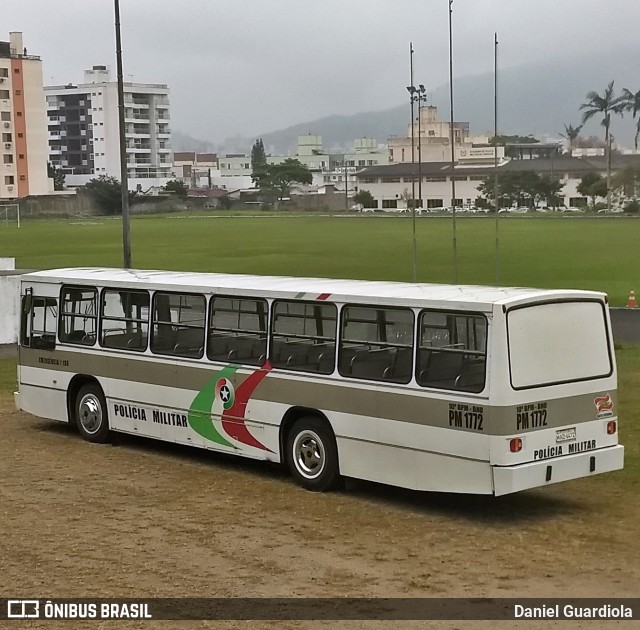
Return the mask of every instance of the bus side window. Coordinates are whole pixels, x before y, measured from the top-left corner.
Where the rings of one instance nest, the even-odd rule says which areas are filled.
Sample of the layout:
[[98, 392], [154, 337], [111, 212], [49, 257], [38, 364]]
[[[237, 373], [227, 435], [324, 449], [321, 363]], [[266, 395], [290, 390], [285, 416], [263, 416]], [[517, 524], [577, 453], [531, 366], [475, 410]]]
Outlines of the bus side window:
[[339, 351], [338, 368], [341, 375], [348, 377], [395, 383], [408, 383], [411, 379], [413, 356], [413, 341], [414, 315], [410, 308], [381, 308], [365, 306], [348, 306], [343, 309], [341, 342]]
[[156, 292], [154, 296], [151, 341], [151, 349], [153, 353], [193, 358], [199, 358], [203, 356], [205, 332], [205, 300], [204, 295]]
[[84, 345], [94, 345], [97, 337], [97, 290], [92, 287], [63, 287], [61, 294], [60, 325], [58, 333], [60, 342]]
[[479, 393], [483, 390], [485, 384], [487, 323], [485, 318], [479, 315], [438, 311], [423, 311], [420, 316], [416, 373], [416, 380], [420, 386]]
[[39, 297], [28, 294], [22, 298], [21, 346], [42, 349], [54, 349], [56, 344], [57, 312], [57, 299], [50, 297]]
[[273, 305], [272, 314], [272, 335], [270, 353], [270, 361], [273, 366], [283, 369], [330, 374], [334, 371], [337, 321], [337, 309], [334, 304], [323, 302], [307, 302], [283, 300], [276, 300]]
[[268, 317], [268, 306], [266, 300], [232, 296], [214, 296], [210, 302], [210, 324], [207, 345], [207, 356], [210, 360], [262, 366], [266, 360]]
[[143, 351], [147, 348], [148, 329], [149, 325], [150, 300], [148, 291], [110, 289], [102, 291], [101, 319], [101, 335], [100, 344], [104, 347], [126, 350]]

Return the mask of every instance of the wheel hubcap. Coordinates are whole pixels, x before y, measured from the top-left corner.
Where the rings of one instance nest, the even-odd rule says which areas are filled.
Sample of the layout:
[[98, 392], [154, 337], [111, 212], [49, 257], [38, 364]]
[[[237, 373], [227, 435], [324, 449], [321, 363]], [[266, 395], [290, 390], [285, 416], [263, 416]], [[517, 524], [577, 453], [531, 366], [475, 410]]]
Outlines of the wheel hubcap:
[[102, 424], [102, 420], [103, 416], [100, 402], [94, 394], [86, 394], [81, 400], [79, 404], [79, 420], [85, 432], [89, 434], [94, 434], [99, 430]]
[[320, 437], [314, 431], [306, 430], [297, 435], [293, 444], [293, 455], [295, 464], [299, 473], [308, 479], [313, 479], [318, 477], [324, 469], [326, 457], [324, 445]]

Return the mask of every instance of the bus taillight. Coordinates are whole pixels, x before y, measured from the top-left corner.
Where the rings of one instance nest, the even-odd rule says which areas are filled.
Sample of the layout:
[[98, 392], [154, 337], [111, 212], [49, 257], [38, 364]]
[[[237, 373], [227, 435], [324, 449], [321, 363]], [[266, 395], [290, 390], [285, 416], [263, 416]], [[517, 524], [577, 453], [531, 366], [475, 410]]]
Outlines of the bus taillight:
[[520, 452], [522, 449], [522, 439], [520, 438], [512, 438], [509, 443], [511, 452], [514, 453]]
[[608, 435], [612, 435], [616, 433], [617, 428], [616, 421], [610, 420], [607, 424], [607, 433]]

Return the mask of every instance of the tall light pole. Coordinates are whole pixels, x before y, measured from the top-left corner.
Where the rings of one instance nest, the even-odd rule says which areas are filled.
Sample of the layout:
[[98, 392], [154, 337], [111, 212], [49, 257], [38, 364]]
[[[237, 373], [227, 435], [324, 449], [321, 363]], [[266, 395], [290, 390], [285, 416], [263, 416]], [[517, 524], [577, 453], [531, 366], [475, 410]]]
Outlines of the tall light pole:
[[422, 176], [421, 167], [422, 163], [421, 154], [422, 137], [421, 122], [421, 115], [422, 103], [426, 101], [426, 87], [420, 83], [417, 91], [418, 105], [418, 206], [421, 210], [423, 208], [422, 193]]
[[414, 125], [415, 121], [414, 106], [415, 99], [413, 97], [413, 93], [415, 89], [413, 82], [413, 56], [414, 52], [412, 44], [410, 42], [410, 86], [406, 87], [410, 95], [411, 126], [411, 156], [412, 170], [411, 174], [412, 178], [412, 205], [415, 200], [415, 140]]
[[412, 228], [413, 250], [413, 272], [412, 276], [414, 284], [417, 281], [417, 255], [416, 232], [415, 186], [415, 152], [414, 113], [414, 92], [416, 88], [413, 83], [413, 46], [410, 42], [410, 84], [407, 88], [410, 94], [411, 126], [411, 161], [412, 167], [411, 171], [412, 191], [411, 205], [412, 207]]
[[449, 70], [450, 92], [450, 132], [451, 154], [451, 183], [452, 205], [452, 238], [453, 260], [453, 283], [457, 285], [458, 277], [457, 250], [456, 208], [455, 175], [455, 155], [454, 132], [454, 109], [453, 86], [453, 67], [452, 22], [452, 8], [453, 0], [448, 0], [449, 4]]
[[407, 87], [412, 103], [417, 103], [418, 109], [418, 139], [417, 143], [418, 163], [418, 192], [417, 207], [422, 208], [422, 195], [421, 160], [421, 146], [422, 142], [421, 127], [421, 110], [423, 101], [426, 101], [426, 87], [420, 83], [418, 88], [412, 85]]
[[498, 51], [498, 43], [497, 32], [494, 35], [494, 170], [494, 188], [495, 210], [495, 285], [499, 285], [500, 270], [499, 251], [499, 186], [498, 163], [498, 90], [497, 73]]
[[347, 154], [345, 149], [344, 160], [344, 171], [345, 193], [345, 213], [349, 211], [348, 188], [348, 182], [347, 159]]
[[125, 111], [123, 78], [122, 55], [121, 37], [120, 30], [120, 17], [119, 0], [114, 0], [115, 20], [116, 56], [117, 68], [117, 82], [119, 125], [119, 136], [121, 179], [122, 216], [123, 228], [123, 253], [124, 269], [130, 269], [132, 264], [131, 255], [130, 221], [129, 218], [129, 200], [126, 143], [125, 124]]

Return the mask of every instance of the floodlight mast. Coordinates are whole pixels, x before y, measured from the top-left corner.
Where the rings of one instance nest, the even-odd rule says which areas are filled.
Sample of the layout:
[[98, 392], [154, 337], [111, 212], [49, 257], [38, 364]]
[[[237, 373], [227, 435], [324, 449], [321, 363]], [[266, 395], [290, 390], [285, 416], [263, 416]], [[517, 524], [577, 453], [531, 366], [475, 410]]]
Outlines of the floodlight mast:
[[414, 129], [415, 125], [414, 112], [414, 93], [416, 89], [413, 83], [413, 57], [414, 51], [412, 43], [410, 41], [410, 84], [407, 88], [410, 95], [411, 123], [411, 161], [412, 167], [411, 171], [412, 189], [411, 201], [412, 211], [412, 281], [417, 283], [417, 254], [416, 231], [415, 217], [416, 213], [415, 206], [415, 136]]
[[131, 254], [128, 178], [126, 145], [125, 122], [125, 112], [121, 40], [120, 27], [120, 15], [119, 0], [114, 0], [117, 77], [118, 106], [119, 120], [119, 140], [121, 175], [121, 188], [123, 235], [123, 263], [125, 269], [130, 269], [132, 265]]
[[449, 4], [449, 72], [450, 94], [450, 132], [451, 154], [451, 183], [452, 205], [452, 238], [453, 260], [453, 283], [457, 285], [458, 279], [457, 246], [456, 211], [455, 169], [454, 119], [454, 105], [453, 82], [453, 49], [452, 26], [452, 8], [453, 0], [448, 0]]

